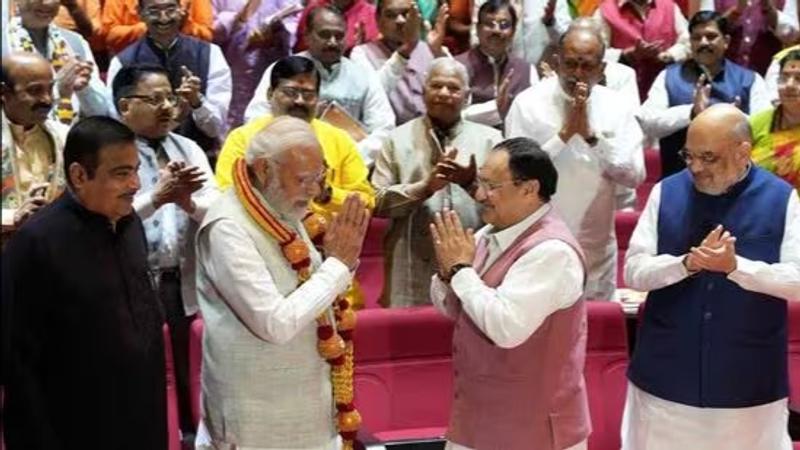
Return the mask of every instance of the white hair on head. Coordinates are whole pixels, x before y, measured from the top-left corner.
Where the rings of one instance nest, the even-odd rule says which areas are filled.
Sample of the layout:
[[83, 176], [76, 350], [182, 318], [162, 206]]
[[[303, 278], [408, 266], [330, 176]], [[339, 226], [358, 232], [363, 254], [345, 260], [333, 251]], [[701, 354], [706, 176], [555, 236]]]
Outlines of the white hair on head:
[[465, 88], [470, 87], [470, 80], [468, 72], [465, 66], [460, 62], [450, 57], [437, 57], [430, 64], [427, 71], [425, 80], [426, 84], [430, 79], [433, 73], [436, 71], [454, 72], [463, 82]]
[[266, 159], [275, 163], [279, 162], [282, 155], [286, 152], [298, 146], [319, 146], [319, 143], [309, 123], [303, 120], [290, 116], [281, 116], [276, 118], [255, 135], [250, 142], [245, 154], [245, 160], [248, 166], [252, 165], [255, 160]]

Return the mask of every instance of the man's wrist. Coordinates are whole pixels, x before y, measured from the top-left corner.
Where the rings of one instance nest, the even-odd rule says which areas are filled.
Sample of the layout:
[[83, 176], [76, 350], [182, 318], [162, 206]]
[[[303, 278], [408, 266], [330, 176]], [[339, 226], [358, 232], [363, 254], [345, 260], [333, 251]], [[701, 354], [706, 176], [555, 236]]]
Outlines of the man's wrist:
[[442, 280], [447, 283], [450, 283], [454, 276], [462, 269], [472, 267], [470, 263], [456, 263], [449, 268], [446, 274], [442, 278], [442, 274], [439, 275]]

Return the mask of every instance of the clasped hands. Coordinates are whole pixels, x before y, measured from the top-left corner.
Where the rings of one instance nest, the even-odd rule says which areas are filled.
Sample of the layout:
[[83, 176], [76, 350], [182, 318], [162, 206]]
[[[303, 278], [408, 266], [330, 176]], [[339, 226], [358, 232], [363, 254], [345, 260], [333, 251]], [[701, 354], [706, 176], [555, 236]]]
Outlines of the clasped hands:
[[736, 270], [737, 264], [735, 249], [735, 245], [736, 237], [732, 236], [729, 231], [725, 230], [722, 225], [718, 225], [702, 241], [699, 246], [691, 247], [689, 252], [684, 259], [683, 263], [688, 271], [692, 274], [704, 270], [728, 274]]
[[474, 181], [477, 174], [477, 167], [474, 153], [470, 158], [469, 164], [465, 167], [455, 162], [458, 155], [458, 150], [452, 147], [447, 149], [446, 153], [440, 156], [433, 169], [425, 181], [425, 194], [429, 197], [450, 183], [454, 183], [469, 191]]
[[456, 212], [446, 208], [440, 213], [436, 213], [433, 222], [429, 225], [439, 269], [439, 277], [444, 280], [448, 280], [453, 267], [459, 264], [469, 265], [473, 263], [476, 251], [474, 232], [471, 228], [464, 229]]
[[159, 177], [153, 192], [152, 199], [153, 204], [156, 209], [165, 204], [171, 203], [175, 203], [185, 211], [191, 214], [195, 208], [191, 198], [192, 194], [201, 188], [206, 181], [204, 174], [198, 166], [186, 166], [186, 163], [182, 161], [171, 161], [164, 168], [159, 171]]
[[325, 233], [323, 244], [324, 253], [326, 257], [334, 257], [343, 263], [352, 271], [356, 266], [370, 219], [370, 214], [358, 193], [351, 193], [346, 198], [340, 211], [334, 215]]

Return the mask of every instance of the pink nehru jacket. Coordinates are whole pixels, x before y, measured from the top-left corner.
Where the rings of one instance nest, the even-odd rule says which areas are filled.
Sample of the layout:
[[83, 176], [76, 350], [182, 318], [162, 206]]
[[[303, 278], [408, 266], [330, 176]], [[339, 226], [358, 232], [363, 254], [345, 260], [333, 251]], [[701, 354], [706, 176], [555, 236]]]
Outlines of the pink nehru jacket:
[[[582, 298], [572, 306], [552, 313], [525, 343], [511, 349], [500, 348], [481, 332], [463, 311], [458, 314], [453, 338], [454, 400], [447, 438], [452, 442], [478, 450], [559, 450], [571, 447], [585, 440], [590, 432], [588, 402], [583, 376], [586, 342], [586, 313]], [[481, 277], [488, 287], [498, 287], [512, 263], [544, 240], [557, 239], [569, 244], [584, 262], [582, 250], [561, 219], [551, 210], [518, 238]], [[535, 282], [537, 274], [531, 273], [531, 282]], [[486, 250], [479, 247], [478, 253]]]

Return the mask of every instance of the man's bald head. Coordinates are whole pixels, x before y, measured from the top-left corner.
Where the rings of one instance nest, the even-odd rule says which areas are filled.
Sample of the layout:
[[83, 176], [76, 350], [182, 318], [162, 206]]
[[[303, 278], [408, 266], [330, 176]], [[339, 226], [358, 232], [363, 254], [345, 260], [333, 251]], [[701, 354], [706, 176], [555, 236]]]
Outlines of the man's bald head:
[[729, 104], [716, 104], [706, 109], [693, 120], [688, 129], [685, 152], [687, 166], [693, 175], [697, 189], [707, 194], [718, 195], [728, 190], [744, 173], [749, 163], [752, 140], [751, 130], [747, 116], [734, 106]]
[[559, 43], [559, 47], [562, 53], [568, 47], [575, 49], [579, 49], [585, 52], [591, 52], [599, 61], [603, 61], [605, 50], [605, 44], [601, 35], [591, 19], [583, 21], [577, 18], [560, 38]]
[[37, 53], [19, 52], [14, 52], [2, 58], [2, 68], [0, 76], [0, 89], [2, 93], [3, 108], [9, 120], [18, 124], [28, 126], [41, 123], [45, 121], [52, 108], [53, 100], [52, 93], [54, 80], [52, 69], [49, 62]]
[[571, 96], [577, 83], [586, 83], [590, 89], [602, 79], [605, 66], [604, 59], [605, 46], [601, 37], [595, 30], [584, 27], [570, 27], [562, 36], [559, 42], [558, 69], [559, 80], [563, 90]]
[[591, 31], [597, 34], [602, 41], [601, 27], [597, 21], [590, 17], [578, 17], [573, 20], [569, 25], [568, 30], [582, 29]]

